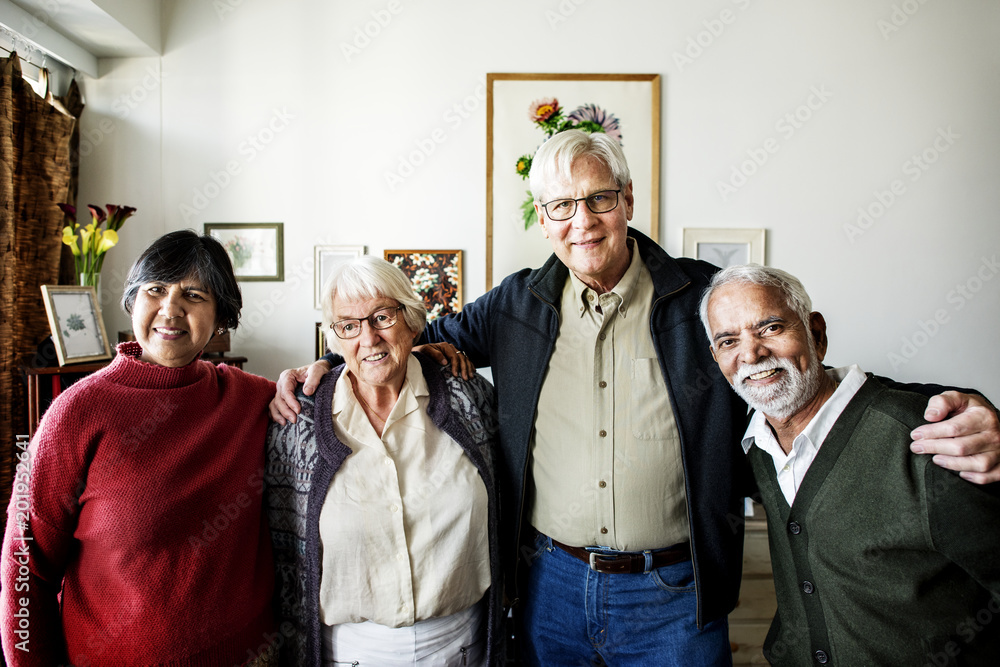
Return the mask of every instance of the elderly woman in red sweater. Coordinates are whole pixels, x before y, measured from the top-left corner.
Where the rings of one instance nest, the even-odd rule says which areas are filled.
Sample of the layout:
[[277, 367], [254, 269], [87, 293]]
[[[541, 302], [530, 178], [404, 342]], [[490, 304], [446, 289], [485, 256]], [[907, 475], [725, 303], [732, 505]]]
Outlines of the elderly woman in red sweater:
[[8, 665], [209, 665], [266, 664], [278, 637], [270, 607], [273, 585], [273, 563], [270, 540], [261, 502], [267, 405], [275, 390], [272, 382], [224, 365], [215, 366], [198, 358], [211, 337], [238, 326], [242, 298], [228, 257], [217, 240], [180, 230], [157, 239], [134, 264], [127, 279], [122, 304], [131, 317], [136, 342], [119, 344], [116, 359], [107, 367], [73, 385], [52, 404], [22, 460], [31, 473], [17, 479], [2, 550], [0, 617], [4, 655]]

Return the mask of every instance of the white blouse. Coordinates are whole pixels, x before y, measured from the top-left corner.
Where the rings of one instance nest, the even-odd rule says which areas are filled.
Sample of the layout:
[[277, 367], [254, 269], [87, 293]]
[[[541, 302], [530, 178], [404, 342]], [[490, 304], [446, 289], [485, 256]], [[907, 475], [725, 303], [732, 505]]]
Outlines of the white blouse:
[[427, 413], [429, 392], [418, 360], [410, 356], [402, 389], [379, 439], [355, 395], [346, 370], [337, 381], [332, 407], [336, 436], [353, 451], [333, 478], [320, 514], [321, 559], [320, 616], [325, 625], [371, 621], [390, 627], [410, 626], [418, 621], [452, 614], [468, 608], [481, 599], [490, 583], [487, 492], [480, 475], [458, 444], [436, 427]]

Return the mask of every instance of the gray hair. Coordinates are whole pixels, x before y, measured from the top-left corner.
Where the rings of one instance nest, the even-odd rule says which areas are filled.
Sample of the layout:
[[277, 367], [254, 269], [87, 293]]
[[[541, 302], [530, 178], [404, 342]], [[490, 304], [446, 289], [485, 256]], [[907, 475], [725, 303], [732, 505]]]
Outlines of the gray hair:
[[419, 337], [426, 325], [426, 308], [422, 299], [415, 293], [409, 280], [400, 268], [376, 256], [364, 255], [338, 268], [324, 284], [321, 295], [322, 309], [322, 326], [325, 338], [331, 351], [337, 353], [341, 352], [340, 339], [329, 329], [334, 320], [333, 301], [338, 297], [343, 301], [354, 301], [384, 297], [393, 299], [403, 306], [403, 315], [408, 328]]
[[778, 289], [784, 298], [787, 306], [808, 326], [812, 309], [811, 299], [800, 281], [791, 274], [776, 268], [762, 266], [758, 264], [748, 264], [728, 267], [714, 274], [700, 302], [700, 316], [710, 343], [714, 349], [714, 343], [708, 320], [708, 303], [714, 291], [726, 285], [737, 283], [745, 283]]
[[541, 202], [548, 184], [560, 177], [566, 180], [570, 180], [573, 162], [582, 157], [593, 157], [608, 167], [612, 176], [619, 187], [624, 189], [631, 181], [628, 165], [622, 147], [615, 138], [603, 133], [589, 133], [579, 130], [568, 130], [552, 136], [536, 151], [529, 174], [529, 182], [531, 193], [535, 200]]

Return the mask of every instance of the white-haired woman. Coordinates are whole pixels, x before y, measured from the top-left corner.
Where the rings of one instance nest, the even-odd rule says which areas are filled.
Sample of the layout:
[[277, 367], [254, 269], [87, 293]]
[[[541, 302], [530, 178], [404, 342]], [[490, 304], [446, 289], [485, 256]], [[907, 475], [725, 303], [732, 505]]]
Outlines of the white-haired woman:
[[272, 425], [268, 435], [267, 502], [274, 544], [283, 647], [282, 663], [302, 665], [484, 665], [498, 662], [500, 607], [496, 488], [491, 452], [497, 427], [492, 386], [478, 375], [467, 381], [411, 348], [426, 324], [425, 307], [400, 269], [381, 259], [367, 255], [340, 268], [323, 287], [323, 325], [332, 349], [345, 361], [324, 377], [313, 397], [296, 392], [303, 409], [295, 423]]

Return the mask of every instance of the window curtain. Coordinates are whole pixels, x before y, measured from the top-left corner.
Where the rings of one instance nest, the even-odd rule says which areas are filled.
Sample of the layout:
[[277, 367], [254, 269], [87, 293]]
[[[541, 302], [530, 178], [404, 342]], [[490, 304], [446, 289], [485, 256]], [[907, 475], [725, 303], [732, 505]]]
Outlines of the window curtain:
[[76, 132], [76, 118], [84, 107], [75, 80], [65, 98], [39, 97], [22, 77], [19, 58], [13, 52], [8, 58], [0, 59], [0, 394], [3, 398], [0, 404], [0, 502], [5, 511], [9, 497], [16, 452], [16, 435], [27, 435], [26, 388], [18, 365], [24, 356], [35, 352], [37, 345], [50, 334], [40, 288], [44, 284], [58, 284], [62, 251], [61, 238], [65, 220], [56, 203], [76, 201], [76, 152], [73, 142]]

